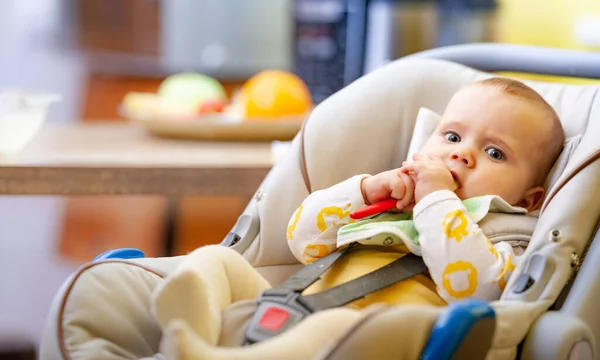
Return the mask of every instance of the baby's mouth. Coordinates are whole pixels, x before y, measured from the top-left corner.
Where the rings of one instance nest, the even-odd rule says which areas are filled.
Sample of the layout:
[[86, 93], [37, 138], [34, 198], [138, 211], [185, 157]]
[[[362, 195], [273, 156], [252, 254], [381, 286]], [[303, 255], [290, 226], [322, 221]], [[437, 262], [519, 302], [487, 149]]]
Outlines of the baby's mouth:
[[451, 174], [453, 178], [454, 182], [454, 191], [458, 190], [461, 186], [460, 181], [457, 175], [454, 171], [451, 171]]

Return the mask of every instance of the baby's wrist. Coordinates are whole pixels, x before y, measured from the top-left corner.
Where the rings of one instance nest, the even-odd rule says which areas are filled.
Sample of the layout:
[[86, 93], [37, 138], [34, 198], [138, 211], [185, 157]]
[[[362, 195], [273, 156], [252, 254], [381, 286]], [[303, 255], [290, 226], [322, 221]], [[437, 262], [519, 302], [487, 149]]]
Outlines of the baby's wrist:
[[371, 203], [369, 200], [366, 189], [365, 188], [365, 180], [366, 180], [373, 177], [370, 175], [363, 177], [360, 182], [360, 189], [363, 200], [366, 205], [370, 205]]

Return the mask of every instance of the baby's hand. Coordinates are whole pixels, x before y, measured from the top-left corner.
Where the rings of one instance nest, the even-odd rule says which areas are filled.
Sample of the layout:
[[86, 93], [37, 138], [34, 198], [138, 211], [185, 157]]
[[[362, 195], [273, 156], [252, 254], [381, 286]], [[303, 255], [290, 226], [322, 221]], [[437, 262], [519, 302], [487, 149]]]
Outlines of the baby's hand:
[[408, 210], [414, 201], [414, 186], [413, 181], [410, 176], [397, 169], [387, 171], [365, 178], [361, 184], [361, 190], [367, 203], [372, 204], [391, 198], [398, 199], [396, 206], [399, 211]]
[[419, 154], [414, 154], [412, 162], [405, 162], [401, 168], [402, 173], [409, 174], [415, 185], [415, 203], [417, 203], [425, 196], [435, 191], [447, 189], [453, 191], [454, 189], [454, 180], [450, 171], [443, 161], [434, 155], [428, 154], [427, 156]]

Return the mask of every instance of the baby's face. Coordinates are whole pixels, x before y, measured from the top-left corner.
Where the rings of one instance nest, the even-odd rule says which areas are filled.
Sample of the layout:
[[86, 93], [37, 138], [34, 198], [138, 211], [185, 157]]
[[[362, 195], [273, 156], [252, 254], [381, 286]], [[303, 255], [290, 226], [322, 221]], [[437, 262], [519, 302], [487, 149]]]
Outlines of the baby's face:
[[513, 95], [506, 94], [491, 86], [473, 85], [460, 90], [451, 100], [437, 129], [421, 150], [422, 154], [432, 153], [440, 157], [450, 169], [457, 183], [458, 187], [455, 193], [462, 199], [485, 195], [498, 195], [513, 205], [518, 205], [528, 190], [535, 186], [537, 164], [541, 159], [544, 140], [548, 133], [547, 120], [537, 104]]

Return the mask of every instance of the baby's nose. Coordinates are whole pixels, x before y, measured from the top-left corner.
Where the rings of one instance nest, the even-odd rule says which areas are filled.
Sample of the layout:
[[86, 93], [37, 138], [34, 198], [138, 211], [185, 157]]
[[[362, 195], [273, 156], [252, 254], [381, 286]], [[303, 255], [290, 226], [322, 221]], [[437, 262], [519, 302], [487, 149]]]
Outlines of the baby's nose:
[[473, 157], [470, 153], [470, 152], [462, 150], [457, 150], [459, 151], [455, 151], [450, 154], [450, 159], [454, 161], [461, 161], [466, 167], [470, 168], [474, 167], [475, 163], [475, 161]]

